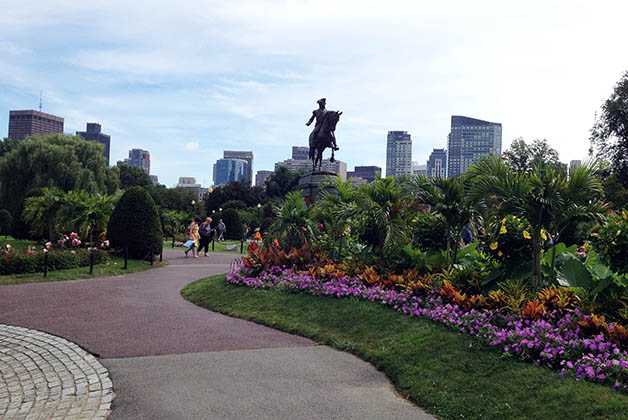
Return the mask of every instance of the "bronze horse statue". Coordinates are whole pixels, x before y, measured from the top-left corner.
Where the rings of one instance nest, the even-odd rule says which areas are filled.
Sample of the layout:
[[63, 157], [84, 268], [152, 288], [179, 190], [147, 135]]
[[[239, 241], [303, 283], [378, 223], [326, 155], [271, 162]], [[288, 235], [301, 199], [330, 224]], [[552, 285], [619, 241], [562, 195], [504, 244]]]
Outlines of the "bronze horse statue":
[[326, 111], [323, 116], [323, 120], [318, 130], [315, 129], [310, 135], [309, 142], [309, 157], [313, 162], [313, 167], [312, 171], [315, 171], [317, 165], [321, 170], [323, 153], [326, 148], [332, 148], [332, 155], [329, 162], [335, 162], [334, 149], [331, 144], [335, 145], [335, 132], [336, 126], [342, 113], [341, 111]]

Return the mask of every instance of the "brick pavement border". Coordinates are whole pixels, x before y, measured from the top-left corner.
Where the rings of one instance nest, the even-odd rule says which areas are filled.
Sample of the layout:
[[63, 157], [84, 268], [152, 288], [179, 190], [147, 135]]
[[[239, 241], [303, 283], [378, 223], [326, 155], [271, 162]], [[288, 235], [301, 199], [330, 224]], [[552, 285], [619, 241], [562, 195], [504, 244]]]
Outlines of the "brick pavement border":
[[25, 328], [0, 324], [0, 418], [15, 419], [35, 418], [40, 419], [106, 419], [110, 413], [112, 400], [114, 396], [112, 383], [107, 370], [100, 364], [96, 358], [75, 344], [62, 338], [39, 331]]

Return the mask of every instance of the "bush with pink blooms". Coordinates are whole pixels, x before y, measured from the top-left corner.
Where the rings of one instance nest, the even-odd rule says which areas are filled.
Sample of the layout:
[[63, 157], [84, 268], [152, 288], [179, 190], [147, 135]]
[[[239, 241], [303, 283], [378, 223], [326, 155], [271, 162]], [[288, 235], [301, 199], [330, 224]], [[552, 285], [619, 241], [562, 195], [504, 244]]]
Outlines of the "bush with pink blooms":
[[43, 272], [45, 264], [49, 271], [68, 269], [86, 266], [90, 265], [90, 254], [94, 255], [94, 264], [106, 263], [109, 259], [105, 242], [100, 247], [80, 248], [81, 240], [75, 232], [69, 235], [65, 235], [54, 246], [50, 241], [41, 246], [29, 246], [24, 250], [18, 250], [7, 244], [0, 248], [0, 275], [10, 275]]
[[[426, 289], [420, 294], [383, 288], [379, 285], [367, 285], [359, 277], [331, 276], [318, 278], [313, 276], [310, 271], [302, 271], [274, 266], [254, 276], [246, 267], [236, 267], [226, 276], [229, 283], [277, 291], [284, 290], [304, 294], [330, 296], [338, 298], [354, 297], [382, 304], [400, 312], [413, 316], [424, 317], [443, 324], [461, 333], [472, 335], [485, 344], [507, 355], [558, 371], [560, 375], [570, 375], [579, 380], [587, 380], [609, 385], [624, 392], [628, 391], [628, 353], [626, 348], [612, 341], [606, 336], [588, 327], [592, 320], [577, 309], [554, 309], [545, 311], [542, 317], [526, 319], [522, 316], [505, 313], [497, 309], [483, 309], [469, 308], [453, 303], [447, 294], [435, 289]], [[613, 330], [614, 325], [608, 324], [609, 330]]]

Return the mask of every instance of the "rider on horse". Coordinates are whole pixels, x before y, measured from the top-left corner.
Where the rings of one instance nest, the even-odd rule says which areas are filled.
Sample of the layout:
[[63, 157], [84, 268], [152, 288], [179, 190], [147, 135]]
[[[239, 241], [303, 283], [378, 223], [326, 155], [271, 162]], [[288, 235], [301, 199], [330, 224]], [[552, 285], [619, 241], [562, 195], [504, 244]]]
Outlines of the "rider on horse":
[[[327, 111], [325, 108], [326, 102], [326, 98], [322, 98], [317, 101], [319, 105], [319, 109], [313, 111], [310, 119], [306, 124], [308, 127], [316, 118], [316, 123], [314, 129], [310, 135], [309, 142], [311, 150], [313, 148], [322, 125], [325, 115]], [[340, 150], [339, 149], [336, 144], [335, 136], [333, 132], [331, 132], [331, 146], [334, 151]]]

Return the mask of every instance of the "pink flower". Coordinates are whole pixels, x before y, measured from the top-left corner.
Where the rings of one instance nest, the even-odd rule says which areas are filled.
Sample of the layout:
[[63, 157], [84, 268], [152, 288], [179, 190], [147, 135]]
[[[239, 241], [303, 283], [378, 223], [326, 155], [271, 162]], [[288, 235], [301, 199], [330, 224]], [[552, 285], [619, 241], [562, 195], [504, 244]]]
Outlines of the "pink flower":
[[71, 254], [75, 254], [76, 253], [73, 249], [71, 252], [70, 250]]
[[11, 247], [12, 248], [10, 244], [8, 244], [6, 245], [7, 251], [11, 251]]
[[48, 249], [44, 248], [43, 251], [44, 253], [48, 253]]
[[109, 247], [109, 240], [105, 240], [103, 243], [105, 247]]
[[72, 244], [76, 246], [80, 245], [81, 243], [81, 241], [80, 240], [75, 238], [75, 239], [72, 240]]
[[45, 246], [48, 250], [51, 246], [52, 245], [51, 242], [47, 242], [45, 245]]
[[77, 238], [78, 234], [74, 232], [73, 231], [70, 235], [70, 238], [74, 239]]

